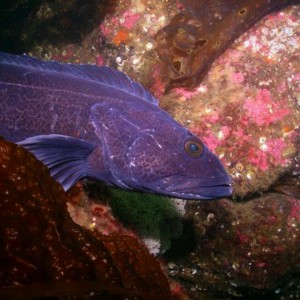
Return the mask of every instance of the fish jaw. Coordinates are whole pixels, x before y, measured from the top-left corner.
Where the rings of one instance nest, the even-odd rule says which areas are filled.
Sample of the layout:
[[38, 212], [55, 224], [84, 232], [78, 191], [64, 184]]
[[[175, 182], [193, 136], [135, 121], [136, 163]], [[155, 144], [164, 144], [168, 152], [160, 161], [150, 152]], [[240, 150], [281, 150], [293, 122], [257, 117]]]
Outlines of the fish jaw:
[[[205, 176], [201, 176], [201, 174], [196, 174], [195, 176], [191, 176], [191, 174], [185, 174], [177, 170], [177, 172], [159, 177], [153, 180], [144, 180], [138, 179], [139, 186], [132, 185], [133, 188], [164, 195], [189, 200], [211, 200], [230, 196], [233, 191], [231, 178], [219, 160], [213, 160], [213, 164], [210, 166], [210, 170], [206, 165], [206, 172]], [[215, 155], [210, 152], [209, 153], [214, 159]]]
[[201, 176], [191, 177], [178, 173], [172, 174], [150, 181], [134, 178], [130, 184], [131, 188], [137, 189], [149, 192], [183, 199], [190, 200], [208, 200], [231, 196], [233, 191], [231, 178], [220, 163], [217, 169], [215, 165], [210, 174], [208, 173], [206, 177]]
[[[159, 193], [178, 198], [186, 199], [191, 200], [208, 200], [220, 198], [227, 197], [231, 195], [233, 190], [232, 185], [232, 180], [227, 174], [223, 174], [225, 175], [215, 178], [209, 178], [206, 180], [202, 180], [198, 178], [193, 178], [187, 181], [183, 178], [177, 175], [171, 176], [160, 181], [156, 183], [156, 188], [157, 193]], [[170, 185], [169, 182], [174, 182]]]

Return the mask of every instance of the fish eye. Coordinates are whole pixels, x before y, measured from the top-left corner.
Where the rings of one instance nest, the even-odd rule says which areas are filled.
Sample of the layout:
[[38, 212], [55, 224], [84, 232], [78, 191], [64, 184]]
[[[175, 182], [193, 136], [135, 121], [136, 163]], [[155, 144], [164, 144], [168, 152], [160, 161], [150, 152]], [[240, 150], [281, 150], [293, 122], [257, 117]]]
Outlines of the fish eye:
[[202, 143], [196, 140], [192, 139], [188, 140], [187, 140], [184, 145], [185, 151], [192, 157], [199, 157], [203, 152], [204, 148]]

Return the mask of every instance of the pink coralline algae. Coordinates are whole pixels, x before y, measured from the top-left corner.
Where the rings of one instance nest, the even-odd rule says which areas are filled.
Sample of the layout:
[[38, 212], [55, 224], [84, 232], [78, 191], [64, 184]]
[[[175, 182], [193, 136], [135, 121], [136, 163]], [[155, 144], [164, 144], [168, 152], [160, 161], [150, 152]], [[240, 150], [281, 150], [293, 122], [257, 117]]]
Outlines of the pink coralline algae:
[[[209, 129], [207, 129], [206, 133], [202, 137], [203, 140], [206, 144], [211, 150], [215, 151], [216, 148], [222, 145], [224, 140], [231, 134], [231, 131], [229, 127], [227, 126], [222, 126], [220, 129], [219, 134], [219, 138]], [[218, 120], [217, 115], [212, 115], [211, 118], [208, 119], [216, 121]], [[194, 131], [197, 133], [201, 136], [201, 132]]]
[[230, 134], [230, 128], [227, 126], [222, 126], [221, 128], [222, 136], [225, 140]]
[[259, 89], [256, 96], [254, 99], [249, 98], [245, 100], [245, 105], [244, 103], [243, 108], [247, 110], [247, 114], [251, 122], [255, 122], [259, 126], [264, 125], [268, 125], [277, 121], [280, 121], [284, 116], [289, 114], [290, 109], [286, 108], [286, 104], [285, 104], [284, 100], [276, 102], [272, 101], [271, 94], [269, 90], [265, 89]]
[[249, 157], [249, 162], [255, 166], [262, 171], [264, 171], [268, 170], [269, 167], [268, 158], [267, 154], [263, 151], [252, 147], [253, 148], [250, 148], [248, 153]]
[[96, 58], [96, 64], [99, 66], [103, 66], [104, 64], [104, 60], [102, 56], [100, 55], [99, 54]]
[[237, 73], [233, 73], [231, 77], [231, 79], [233, 83], [238, 83], [236, 84], [241, 83], [244, 81], [244, 77], [242, 73], [238, 72]]
[[100, 29], [104, 35], [108, 37], [112, 32], [115, 29], [119, 30], [121, 26], [129, 30], [132, 29], [135, 24], [140, 18], [140, 14], [134, 13], [130, 10], [126, 10], [128, 11], [122, 11], [117, 17], [114, 13], [114, 16], [111, 16], [109, 20], [111, 25], [114, 25], [115, 28], [111, 28], [110, 27], [103, 24], [100, 25]]
[[277, 139], [272, 139], [268, 141], [267, 141], [263, 144], [263, 148], [264, 150], [254, 148], [250, 148], [249, 153], [249, 161], [255, 165], [261, 170], [264, 171], [268, 169], [269, 167], [269, 160], [274, 166], [280, 165], [284, 165], [287, 161], [283, 158], [282, 154], [286, 146], [283, 138], [279, 138]]
[[273, 163], [276, 165], [285, 163], [285, 161], [282, 156], [282, 154], [286, 146], [283, 138], [278, 138], [276, 139], [272, 139], [266, 142], [266, 146], [270, 155], [271, 155], [273, 159]]
[[[234, 180], [234, 196], [244, 196], [250, 193], [265, 191], [282, 174], [292, 167], [293, 159], [299, 150], [296, 143], [298, 135], [297, 130], [300, 123], [299, 100], [299, 75], [300, 61], [298, 49], [300, 45], [295, 37], [300, 34], [300, 23], [295, 21], [295, 17], [300, 13], [300, 6], [295, 6], [265, 18], [236, 41], [234, 45], [216, 60], [206, 78], [193, 90], [176, 89], [161, 99], [161, 106], [167, 110], [180, 122], [201, 138], [222, 160]], [[279, 32], [281, 39], [277, 37], [274, 32]], [[262, 52], [256, 49], [263, 46]], [[199, 89], [205, 85], [205, 90]]]
[[175, 90], [177, 94], [181, 95], [185, 97], [185, 99], [188, 99], [194, 96], [198, 93], [198, 91], [188, 90], [187, 90], [183, 88], [176, 88]]
[[292, 80], [295, 81], [300, 81], [300, 73], [298, 73], [294, 75]]
[[120, 23], [124, 26], [124, 27], [128, 29], [132, 29], [135, 24], [140, 18], [140, 14], [134, 13], [131, 11], [126, 11], [123, 16], [124, 21]]
[[100, 30], [104, 36], [108, 36], [112, 31], [111, 29], [106, 26], [102, 24], [101, 24], [99, 28], [100, 28]]
[[[213, 151], [215, 151], [216, 148], [221, 145], [222, 142], [214, 135], [211, 131], [207, 130], [206, 134], [202, 136], [203, 141], [204, 141], [209, 148]], [[197, 133], [196, 131], [195, 133]]]

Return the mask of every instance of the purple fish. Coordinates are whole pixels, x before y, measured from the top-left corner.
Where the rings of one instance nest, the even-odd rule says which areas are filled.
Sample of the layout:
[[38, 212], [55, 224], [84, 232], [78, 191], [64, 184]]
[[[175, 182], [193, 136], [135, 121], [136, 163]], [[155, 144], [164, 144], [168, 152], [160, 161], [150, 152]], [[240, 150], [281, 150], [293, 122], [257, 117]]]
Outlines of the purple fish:
[[48, 167], [53, 178], [62, 184], [66, 191], [82, 177], [91, 177], [125, 189], [134, 189], [188, 199], [211, 199], [230, 195], [232, 191], [231, 180], [218, 158], [194, 135], [175, 121], [170, 115], [159, 107], [157, 99], [140, 85], [119, 71], [106, 67], [87, 65], [61, 64], [53, 61], [46, 62], [27, 56], [17, 56], [0, 52], [0, 135], [10, 141], [18, 143], [31, 152]]

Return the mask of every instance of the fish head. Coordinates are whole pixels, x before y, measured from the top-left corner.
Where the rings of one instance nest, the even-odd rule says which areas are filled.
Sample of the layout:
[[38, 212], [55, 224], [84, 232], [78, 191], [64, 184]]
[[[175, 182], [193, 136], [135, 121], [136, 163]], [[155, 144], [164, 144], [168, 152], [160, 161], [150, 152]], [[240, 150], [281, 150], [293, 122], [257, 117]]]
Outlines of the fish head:
[[224, 168], [217, 156], [211, 152], [201, 140], [183, 128], [182, 133], [167, 137], [161, 134], [148, 133], [138, 137], [128, 150], [128, 158], [130, 169], [130, 176], [136, 182], [145, 190], [180, 198], [187, 199], [210, 199], [228, 196], [232, 193], [231, 179]]
[[103, 146], [103, 156], [110, 174], [109, 182], [123, 188], [136, 189], [186, 199], [212, 199], [228, 196], [232, 193], [231, 179], [216, 155], [211, 152], [201, 140], [175, 121], [169, 114], [158, 107], [149, 106], [141, 104], [127, 107], [124, 103], [115, 104], [112, 108], [104, 109], [100, 106], [94, 108], [93, 112], [95, 128]]

